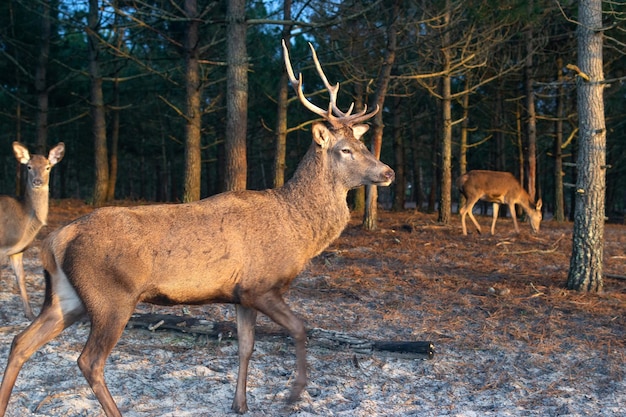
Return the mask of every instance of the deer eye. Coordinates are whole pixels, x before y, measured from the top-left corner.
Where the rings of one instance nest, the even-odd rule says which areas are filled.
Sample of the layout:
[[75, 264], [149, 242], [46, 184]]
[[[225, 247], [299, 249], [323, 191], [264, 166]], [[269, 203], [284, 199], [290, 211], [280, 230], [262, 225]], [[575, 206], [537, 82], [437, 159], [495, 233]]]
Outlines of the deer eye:
[[348, 155], [352, 154], [352, 149], [348, 148], [344, 148], [340, 151], [344, 154]]

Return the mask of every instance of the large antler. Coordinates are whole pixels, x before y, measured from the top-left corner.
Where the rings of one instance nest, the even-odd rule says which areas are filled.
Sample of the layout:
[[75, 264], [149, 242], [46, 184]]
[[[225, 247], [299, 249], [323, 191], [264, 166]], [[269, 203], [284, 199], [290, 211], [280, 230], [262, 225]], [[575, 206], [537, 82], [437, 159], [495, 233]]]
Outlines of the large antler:
[[308, 109], [314, 113], [322, 117], [334, 125], [351, 126], [365, 121], [374, 116], [379, 110], [378, 105], [372, 112], [368, 113], [365, 105], [363, 111], [353, 115], [351, 113], [355, 103], [351, 104], [349, 109], [345, 113], [338, 108], [336, 102], [339, 89], [339, 83], [335, 84], [334, 86], [330, 84], [319, 62], [316, 52], [311, 43], [309, 43], [316, 68], [320, 77], [324, 83], [329, 92], [330, 98], [330, 103], [327, 111], [313, 104], [305, 97], [302, 89], [303, 81], [303, 77], [301, 73], [296, 79], [290, 60], [288, 50], [284, 40], [282, 40], [282, 44], [286, 68], [289, 76], [290, 82], [296, 93], [301, 103]]

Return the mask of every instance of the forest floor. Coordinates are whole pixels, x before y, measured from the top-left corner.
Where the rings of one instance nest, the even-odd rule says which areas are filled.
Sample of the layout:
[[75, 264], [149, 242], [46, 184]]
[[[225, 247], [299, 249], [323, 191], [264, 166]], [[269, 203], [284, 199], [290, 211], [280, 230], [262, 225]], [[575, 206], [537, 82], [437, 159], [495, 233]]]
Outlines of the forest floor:
[[[357, 216], [339, 239], [309, 265], [294, 282], [285, 299], [310, 329], [321, 328], [372, 341], [429, 341], [435, 345], [435, 356], [430, 360], [308, 344], [309, 382], [299, 402], [292, 406], [284, 405], [295, 370], [293, 345], [288, 337], [259, 337], [251, 363], [248, 392], [249, 416], [622, 416], [626, 414], [626, 281], [619, 278], [626, 274], [626, 226], [606, 224], [604, 257], [605, 267], [604, 293], [587, 295], [565, 289], [571, 251], [572, 223], [543, 222], [540, 234], [532, 235], [528, 223], [519, 224], [523, 232], [516, 236], [510, 219], [499, 219], [495, 236], [471, 234], [463, 237], [457, 214], [448, 228], [437, 224], [435, 216], [411, 211], [396, 213], [381, 211], [378, 231], [364, 232]], [[129, 327], [109, 358], [105, 373], [108, 385], [123, 414], [128, 417], [167, 416], [230, 416], [238, 362], [236, 337], [229, 333], [218, 339], [167, 330], [150, 331]], [[8, 416], [98, 416], [104, 413], [75, 363], [90, 330], [87, 322], [71, 327], [37, 353], [24, 365], [9, 403]], [[27, 325], [8, 262], [0, 270], [0, 370], [4, 367], [12, 338]], [[226, 305], [159, 307], [140, 304], [136, 312], [192, 316], [214, 322], [234, 322], [234, 307]], [[43, 281], [36, 243], [24, 256], [32, 304], [37, 312], [43, 299]], [[92, 209], [79, 201], [64, 200], [51, 202], [50, 223], [40, 236]], [[280, 334], [280, 329], [261, 315], [257, 327], [258, 334]], [[491, 219], [478, 216], [486, 231]]]

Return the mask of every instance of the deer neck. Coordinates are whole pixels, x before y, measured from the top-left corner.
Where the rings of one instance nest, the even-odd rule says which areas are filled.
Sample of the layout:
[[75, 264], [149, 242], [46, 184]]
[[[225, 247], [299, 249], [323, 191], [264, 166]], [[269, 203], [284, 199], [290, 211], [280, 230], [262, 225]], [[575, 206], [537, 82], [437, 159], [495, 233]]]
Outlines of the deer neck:
[[281, 188], [276, 191], [283, 196], [286, 205], [290, 206], [291, 217], [301, 224], [302, 229], [309, 229], [312, 241], [321, 247], [315, 252], [322, 250], [340, 235], [350, 220], [350, 214], [346, 200], [348, 189], [336, 178], [332, 174], [328, 166], [324, 152], [312, 146], [302, 160], [298, 168], [291, 179]]
[[518, 203], [527, 214], [531, 212], [534, 208], [535, 204], [531, 202], [529, 194], [524, 190], [523, 189], [518, 202]]
[[47, 224], [47, 220], [49, 207], [49, 190], [47, 186], [36, 189], [27, 188], [25, 198], [25, 208], [33, 225], [45, 226]]

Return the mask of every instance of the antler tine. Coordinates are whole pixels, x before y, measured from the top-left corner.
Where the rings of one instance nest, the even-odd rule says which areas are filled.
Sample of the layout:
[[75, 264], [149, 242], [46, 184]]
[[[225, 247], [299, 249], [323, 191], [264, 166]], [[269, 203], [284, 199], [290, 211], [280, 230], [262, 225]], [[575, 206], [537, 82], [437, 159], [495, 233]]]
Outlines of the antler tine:
[[378, 104], [375, 110], [367, 114], [367, 106], [365, 105], [363, 111], [353, 115], [351, 114], [355, 105], [353, 102], [347, 112], [342, 112], [337, 106], [336, 102], [339, 89], [339, 83], [333, 86], [329, 82], [322, 68], [313, 45], [309, 43], [312, 53], [315, 65], [320, 76], [329, 92], [330, 98], [330, 105], [327, 111], [313, 104], [305, 97], [302, 89], [303, 83], [303, 77], [301, 73], [296, 79], [290, 60], [288, 48], [283, 38], [282, 44], [286, 69], [292, 86], [298, 96], [301, 103], [309, 110], [325, 119], [336, 126], [340, 125], [349, 126], [362, 122], [374, 116], [379, 110]]
[[296, 78], [290, 61], [288, 49], [283, 38], [282, 45], [284, 54], [284, 58], [285, 64], [290, 81], [290, 82], [300, 101], [305, 107], [314, 113], [328, 120], [330, 111], [331, 110], [327, 111], [315, 105], [306, 99], [302, 90], [303, 81], [303, 77], [301, 73], [300, 73], [298, 78]]
[[330, 84], [322, 68], [313, 45], [309, 41], [309, 46], [311, 50], [313, 59], [317, 70], [319, 75], [327, 89], [329, 93], [330, 97], [330, 102], [329, 113], [334, 112], [337, 116], [342, 117], [350, 114], [351, 110], [347, 114], [342, 112], [337, 106], [336, 102], [340, 84], [338, 82], [333, 86]]
[[312, 52], [313, 59], [319, 75], [329, 92], [330, 98], [330, 105], [333, 112], [339, 117], [338, 121], [342, 124], [347, 125], [353, 125], [364, 121], [374, 116], [379, 111], [378, 106], [371, 114], [367, 114], [367, 105], [365, 105], [363, 111], [351, 116], [354, 106], [354, 101], [350, 106], [347, 112], [344, 112], [339, 109], [336, 103], [339, 87], [339, 83], [335, 84], [335, 86], [331, 86], [322, 68], [313, 45], [309, 41], [309, 45]]

